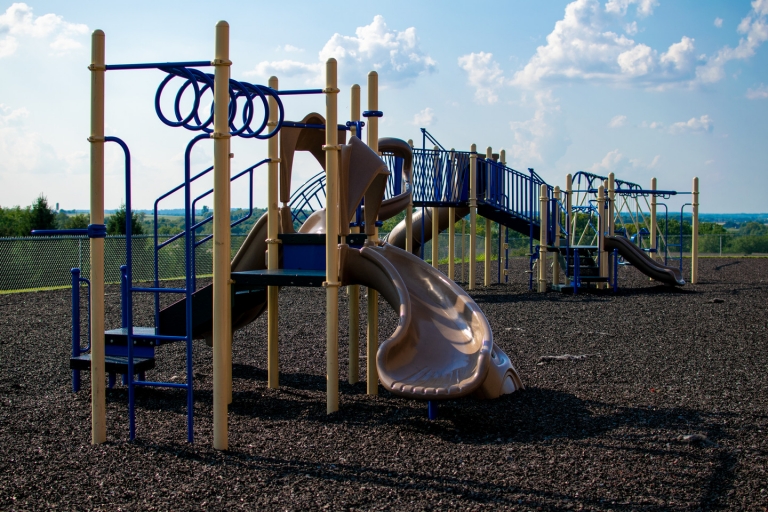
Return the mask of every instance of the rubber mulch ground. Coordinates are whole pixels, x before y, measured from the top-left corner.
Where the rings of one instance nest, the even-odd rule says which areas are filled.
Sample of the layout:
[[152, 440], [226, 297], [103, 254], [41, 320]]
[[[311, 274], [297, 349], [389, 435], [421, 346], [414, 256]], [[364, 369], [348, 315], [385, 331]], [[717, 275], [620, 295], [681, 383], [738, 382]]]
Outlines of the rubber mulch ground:
[[[280, 297], [280, 390], [266, 388], [266, 320], [264, 316], [236, 335], [234, 346], [234, 401], [230, 408], [230, 451], [220, 453], [212, 448], [211, 350], [202, 342], [195, 342], [195, 443], [186, 443], [184, 392], [154, 388], [137, 390], [137, 441], [128, 442], [126, 389], [121, 386], [107, 392], [108, 443], [91, 446], [89, 376], [83, 375], [84, 390], [74, 395], [70, 388], [70, 298], [68, 290], [0, 295], [0, 509], [187, 510], [191, 509], [306, 510], [318, 509], [447, 510], [501, 509], [678, 510], [765, 510], [768, 505], [768, 380], [766, 376], [768, 259], [701, 259], [700, 284], [674, 289], [651, 282], [631, 267], [620, 268], [620, 293], [573, 295], [528, 293], [524, 260], [512, 260], [511, 284], [480, 287], [472, 295], [489, 318], [496, 341], [518, 368], [527, 389], [492, 401], [465, 399], [441, 404], [437, 421], [428, 421], [425, 403], [397, 398], [381, 388], [379, 396], [366, 396], [364, 367], [360, 384], [347, 385], [347, 298], [342, 292], [340, 340], [341, 412], [325, 415], [325, 297], [323, 289], [282, 289]], [[184, 350], [180, 344], [158, 348], [158, 366], [148, 378], [180, 382], [184, 374]], [[107, 328], [120, 325], [118, 288], [107, 286]], [[381, 303], [380, 337], [385, 338], [394, 330], [395, 315]], [[135, 309], [140, 324], [150, 325], [151, 303], [142, 299]], [[541, 355], [588, 355], [582, 360], [539, 363]]]

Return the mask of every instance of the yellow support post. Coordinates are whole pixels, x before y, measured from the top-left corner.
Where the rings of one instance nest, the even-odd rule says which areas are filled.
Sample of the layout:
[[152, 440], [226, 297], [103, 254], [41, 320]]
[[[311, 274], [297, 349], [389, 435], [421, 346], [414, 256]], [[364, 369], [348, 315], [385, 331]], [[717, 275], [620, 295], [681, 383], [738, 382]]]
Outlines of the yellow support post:
[[[105, 349], [104, 270], [104, 238], [90, 238], [90, 266], [91, 296], [90, 316], [91, 320], [90, 332], [91, 340], [91, 374], [92, 444], [99, 444], [106, 441], [105, 381]], [[105, 89], [105, 33], [101, 30], [96, 30], [92, 33], [91, 74], [91, 108], [89, 141], [90, 145], [90, 223], [96, 225], [104, 225], [104, 163]]]
[[[491, 285], [491, 257], [492, 243], [491, 234], [492, 224], [490, 220], [486, 218], [485, 220], [484, 259], [484, 286], [487, 287]], [[487, 201], [490, 197], [490, 182], [491, 168], [490, 164], [493, 160], [492, 148], [487, 146], [486, 153], [486, 158], [487, 162], [486, 167], [486, 183], [485, 198]]]
[[210, 135], [214, 139], [213, 200], [214, 205], [213, 236], [213, 368], [214, 449], [226, 450], [228, 446], [228, 423], [229, 383], [231, 379], [231, 366], [227, 365], [227, 349], [231, 342], [231, 311], [230, 307], [231, 273], [230, 210], [229, 141], [230, 137], [228, 122], [230, 61], [229, 56], [229, 24], [221, 20], [216, 26], [215, 50], [214, 105], [214, 132]]
[[[369, 288], [367, 302], [367, 394], [372, 395], [378, 395], [378, 373], [376, 363], [376, 358], [378, 347], [378, 292]], [[378, 111], [378, 73], [372, 70], [368, 75], [368, 111]], [[368, 117], [367, 145], [378, 154], [378, 117]], [[368, 243], [375, 245], [378, 241], [377, 227], [366, 228], [367, 233], [374, 233], [370, 237]]]
[[477, 207], [476, 186], [477, 164], [477, 148], [476, 144], [472, 144], [470, 150], [470, 175], [469, 192], [470, 214], [470, 244], [469, 253], [468, 290], [473, 290], [475, 285], [476, 263], [476, 227]]
[[454, 280], [455, 278], [455, 207], [449, 207], [448, 214], [449, 218], [448, 241], [448, 275], [449, 279]]
[[[349, 371], [348, 380], [349, 384], [356, 384], [359, 380], [359, 338], [360, 330], [359, 325], [360, 289], [360, 285], [353, 285], [348, 287], [349, 301]], [[360, 121], [361, 114], [360, 105], [360, 85], [354, 84], [351, 89], [350, 108], [350, 121]], [[351, 229], [351, 233], [359, 233], [361, 229], [357, 226]], [[359, 138], [361, 135], [354, 131], [351, 133]], [[352, 130], [356, 130], [353, 124]]]
[[542, 293], [547, 291], [546, 274], [547, 248], [547, 185], [543, 183], [540, 187], [540, 230], [539, 249], [538, 272], [538, 284], [537, 291]]
[[[431, 259], [431, 263], [434, 268], [438, 268], [439, 254], [439, 211], [438, 207], [434, 206], [431, 209], [431, 227], [432, 231], [431, 250], [432, 255]], [[440, 166], [439, 146], [433, 146], [434, 156], [434, 172], [436, 183], [439, 180]]]
[[327, 414], [338, 411], [339, 404], [338, 329], [339, 255], [338, 239], [339, 233], [339, 155], [341, 148], [338, 144], [337, 115], [337, 61], [331, 57], [326, 63], [326, 86], [324, 90], [326, 97], [326, 143], [324, 147], [326, 162], [326, 280], [323, 284], [326, 289], [327, 351]]
[[607, 231], [610, 236], [614, 236], [615, 228], [615, 217], [616, 213], [615, 204], [615, 176], [613, 172], [611, 172], [608, 177], [608, 195], [609, 207], [608, 222]]
[[598, 227], [598, 248], [600, 255], [600, 260], [599, 271], [600, 277], [608, 277], [607, 252], [605, 248], [606, 214], [605, 204], [606, 200], [605, 189], [604, 185], [600, 185], [598, 189], [597, 207], [599, 212]]
[[566, 180], [566, 203], [565, 207], [567, 212], [571, 219], [570, 225], [568, 226], [569, 234], [569, 245], [575, 245], [576, 217], [572, 210], [573, 194], [572, 175], [567, 173]]
[[[413, 198], [412, 193], [409, 198], [409, 201], [405, 216], [406, 230], [406, 238], [405, 249], [409, 254], [413, 254], [413, 230], [412, 226], [413, 206]], [[408, 143], [412, 149], [414, 144], [412, 139], [408, 139]], [[413, 183], [411, 183], [411, 190], [413, 190]]]
[[[503, 282], [502, 277], [506, 276], [507, 268], [506, 270], [507, 263], [506, 250], [508, 249], [508, 245], [506, 235], [507, 227], [500, 224], [498, 224], [498, 229], [500, 240], [500, 251], [499, 258], [501, 271], [499, 277], [499, 283]], [[506, 168], [506, 153], [504, 149], [501, 149], [499, 154], [500, 158], [499, 159], [502, 166]]]
[[[267, 266], [268, 270], [278, 270], [278, 187], [279, 179], [278, 168], [280, 160], [279, 156], [278, 135], [268, 139], [268, 156], [270, 160], [268, 167], [268, 214]], [[268, 387], [276, 390], [279, 386], [279, 349], [278, 326], [279, 320], [278, 297], [278, 286], [267, 286], [268, 340]], [[277, 101], [270, 95], [268, 99], [269, 113], [268, 125], [270, 130], [277, 126], [279, 114]], [[277, 90], [279, 85], [277, 77], [271, 76], [268, 82], [270, 88]]]
[[[652, 193], [650, 205], [651, 210], [650, 215], [651, 219], [650, 230], [650, 246], [652, 250], [651, 255], [653, 257], [658, 257], [657, 236], [657, 198], [655, 194]], [[657, 180], [654, 176], [651, 181], [651, 190], [655, 191], [657, 188]]]
[[693, 177], [693, 189], [692, 193], [693, 197], [692, 208], [692, 235], [691, 258], [691, 284], [697, 284], [698, 280], [698, 258], [699, 220], [698, 216], [699, 208], [699, 177]]

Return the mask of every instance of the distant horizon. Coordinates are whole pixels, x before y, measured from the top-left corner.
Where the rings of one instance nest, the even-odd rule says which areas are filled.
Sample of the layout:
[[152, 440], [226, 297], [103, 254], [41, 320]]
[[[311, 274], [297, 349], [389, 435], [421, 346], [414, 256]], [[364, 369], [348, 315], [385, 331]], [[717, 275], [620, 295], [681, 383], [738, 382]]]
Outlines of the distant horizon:
[[[699, 218], [718, 216], [728, 216], [765, 217], [768, 221], [768, 212], [759, 212], [755, 213], [745, 212], [738, 212], [734, 213], [724, 212], [699, 212]], [[170, 216], [181, 216], [183, 213], [183, 209], [176, 208], [158, 210], [158, 214], [164, 214]], [[59, 211], [66, 213], [78, 214], [83, 213], [89, 213], [91, 210], [79, 209], [60, 209]], [[154, 213], [154, 210], [144, 209], [135, 209], [133, 213]], [[232, 212], [240, 210], [245, 210], [250, 207], [233, 207], [230, 211]], [[110, 214], [114, 213], [119, 209], [104, 209], [105, 214]], [[254, 210], [266, 210], [266, 207], [254, 206]], [[685, 218], [691, 215], [689, 210], [684, 213]], [[177, 215], [172, 215], [167, 212], [181, 212]], [[196, 209], [195, 213], [202, 213], [203, 209]], [[213, 212], [213, 208], [210, 208], [206, 211]], [[661, 215], [661, 211], [657, 210], [657, 214]], [[680, 216], [676, 212], [675, 216]], [[416, 206], [416, 209], [421, 208]]]

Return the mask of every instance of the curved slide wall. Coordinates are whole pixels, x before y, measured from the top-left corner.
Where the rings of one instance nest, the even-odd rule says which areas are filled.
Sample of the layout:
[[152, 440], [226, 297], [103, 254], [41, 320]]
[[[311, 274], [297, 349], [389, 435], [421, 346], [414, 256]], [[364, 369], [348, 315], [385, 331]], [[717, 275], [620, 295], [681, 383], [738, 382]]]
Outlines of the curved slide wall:
[[383, 342], [378, 350], [377, 367], [382, 384], [392, 393], [409, 398], [426, 399], [451, 399], [473, 394], [482, 398], [495, 398], [522, 388], [521, 380], [506, 354], [494, 343], [491, 329], [484, 315], [472, 298], [450, 279], [419, 258], [389, 244], [378, 247], [365, 247], [358, 251], [348, 247], [343, 258], [342, 285], [361, 284], [377, 290], [399, 316], [399, 324], [392, 336]]

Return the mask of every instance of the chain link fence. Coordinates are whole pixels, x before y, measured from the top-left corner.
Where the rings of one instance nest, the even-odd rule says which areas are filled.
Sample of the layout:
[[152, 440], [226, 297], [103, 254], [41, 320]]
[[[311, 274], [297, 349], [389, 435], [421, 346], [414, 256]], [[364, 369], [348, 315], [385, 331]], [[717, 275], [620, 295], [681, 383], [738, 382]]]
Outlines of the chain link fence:
[[[50, 237], [0, 238], [0, 292], [18, 291], [44, 288], [67, 287], [71, 285], [71, 268], [80, 268], [83, 278], [90, 275], [90, 246], [88, 237]], [[699, 254], [712, 256], [768, 255], [768, 236], [724, 235], [699, 235]], [[133, 236], [133, 277], [136, 282], [153, 282], [155, 269], [153, 236], [149, 235]], [[184, 238], [179, 238], [161, 249], [158, 255], [160, 280], [180, 279], [185, 275]], [[120, 283], [120, 266], [125, 264], [125, 236], [108, 236], [105, 240], [105, 282], [110, 283]], [[198, 276], [210, 275], [212, 271], [212, 246], [210, 240], [195, 249], [195, 271]], [[509, 257], [525, 257], [530, 252], [528, 238], [509, 238]], [[469, 258], [469, 234], [456, 233], [455, 256], [457, 263]], [[439, 262], [448, 263], [448, 233], [441, 233], [439, 240]], [[680, 237], [669, 237], [669, 257], [680, 257]], [[485, 241], [483, 237], [476, 237], [476, 253], [479, 260], [485, 259]], [[498, 260], [499, 246], [498, 236], [493, 236], [491, 243], [491, 259]], [[233, 256], [244, 241], [246, 235], [231, 236]], [[684, 256], [690, 255], [691, 236], [684, 236], [682, 240], [682, 251]], [[432, 258], [432, 243], [426, 242], [423, 257], [429, 262]], [[663, 255], [664, 245], [659, 246], [659, 255]]]
[[[71, 236], [53, 237], [0, 238], [0, 291], [18, 291], [43, 288], [66, 287], [71, 285], [71, 269], [79, 268], [83, 277], [90, 277], [90, 243], [87, 237]], [[132, 237], [133, 262], [132, 267], [134, 282], [150, 282], [154, 280], [155, 270], [154, 238], [150, 235], [140, 235]], [[185, 272], [184, 238], [180, 237], [161, 249], [158, 254], [159, 279], [163, 280], [184, 278]], [[120, 283], [120, 266], [125, 265], [125, 236], [108, 236], [105, 240], [105, 283]], [[195, 249], [195, 271], [198, 276], [212, 274], [212, 247], [210, 239]], [[246, 235], [232, 235], [232, 257], [245, 240]], [[166, 236], [159, 241], [167, 241]]]

